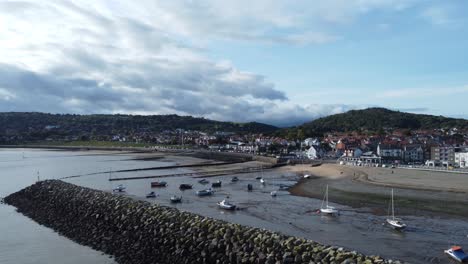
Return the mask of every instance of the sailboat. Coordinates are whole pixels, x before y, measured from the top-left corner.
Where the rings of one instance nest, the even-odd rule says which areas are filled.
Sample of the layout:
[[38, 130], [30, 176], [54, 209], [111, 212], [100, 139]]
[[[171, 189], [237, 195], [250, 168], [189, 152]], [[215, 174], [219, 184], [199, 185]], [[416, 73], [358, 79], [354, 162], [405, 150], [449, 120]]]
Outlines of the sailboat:
[[331, 206], [329, 206], [328, 199], [328, 186], [327, 184], [326, 189], [325, 196], [322, 202], [321, 208], [320, 211], [322, 214], [335, 215], [339, 213], [339, 212], [335, 207]]
[[395, 229], [400, 230], [401, 230], [407, 227], [405, 223], [403, 223], [401, 219], [397, 218], [395, 218], [394, 209], [394, 191], [392, 188], [391, 197], [391, 204], [392, 216], [391, 218], [387, 218], [386, 220], [389, 225]]

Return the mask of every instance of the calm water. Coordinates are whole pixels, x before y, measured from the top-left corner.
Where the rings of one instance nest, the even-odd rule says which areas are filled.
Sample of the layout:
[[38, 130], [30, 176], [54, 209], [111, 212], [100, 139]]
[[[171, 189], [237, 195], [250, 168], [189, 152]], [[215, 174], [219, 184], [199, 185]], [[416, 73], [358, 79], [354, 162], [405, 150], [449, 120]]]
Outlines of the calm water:
[[[468, 222], [460, 220], [419, 216], [404, 217], [410, 227], [404, 232], [396, 232], [383, 225], [385, 217], [373, 215], [366, 209], [357, 210], [336, 204], [343, 211], [338, 218], [321, 217], [313, 212], [322, 204], [320, 200], [292, 196], [285, 192], [279, 192], [277, 197], [270, 197], [270, 191], [277, 190], [280, 184], [292, 184], [297, 180], [297, 176], [266, 172], [267, 186], [262, 186], [255, 178], [255, 174], [237, 175], [241, 181], [234, 183], [229, 182], [231, 177], [215, 177], [208, 180], [223, 180], [223, 186], [211, 197], [198, 197], [193, 193], [208, 186], [199, 185], [198, 180], [187, 177], [160, 179], [168, 182], [167, 188], [150, 189], [151, 179], [109, 182], [109, 173], [105, 173], [68, 179], [71, 183], [108, 191], [120, 184], [127, 186], [127, 195], [166, 205], [216, 218], [312, 239], [322, 243], [336, 245], [370, 254], [379, 254], [385, 257], [404, 260], [414, 263], [450, 263], [443, 253], [444, 249], [455, 243], [468, 247]], [[134, 161], [130, 155], [99, 154], [94, 152], [72, 152], [13, 150], [0, 150], [0, 196], [5, 196], [36, 181], [38, 171], [41, 178], [56, 178], [66, 176], [123, 169], [171, 165], [171, 163], [156, 161]], [[0, 209], [0, 230], [5, 230], [8, 236], [0, 236], [0, 263], [114, 263], [108, 257], [88, 248], [80, 246], [68, 240], [16, 213], [13, 208], [3, 205]], [[242, 209], [234, 212], [220, 211], [215, 203], [227, 196]], [[111, 178], [166, 174], [172, 171], [149, 171], [118, 173], [113, 173]], [[170, 204], [169, 197], [174, 194], [183, 195], [183, 203], [175, 205]], [[194, 190], [180, 191], [177, 186], [181, 183], [189, 183], [194, 185]], [[156, 191], [159, 196], [153, 200], [144, 198], [145, 194], [152, 190]], [[254, 191], [248, 193], [245, 188], [249, 183], [254, 185]], [[174, 172], [182, 172], [187, 170], [179, 169]]]

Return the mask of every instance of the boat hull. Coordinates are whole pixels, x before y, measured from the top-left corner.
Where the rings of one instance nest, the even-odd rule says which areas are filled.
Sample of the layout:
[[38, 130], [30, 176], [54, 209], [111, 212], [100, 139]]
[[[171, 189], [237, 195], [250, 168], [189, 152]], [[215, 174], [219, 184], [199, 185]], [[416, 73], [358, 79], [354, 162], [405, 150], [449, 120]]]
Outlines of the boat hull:
[[397, 230], [402, 230], [406, 228], [407, 227], [406, 224], [397, 222], [397, 221], [391, 219], [387, 219], [387, 223], [393, 228]]

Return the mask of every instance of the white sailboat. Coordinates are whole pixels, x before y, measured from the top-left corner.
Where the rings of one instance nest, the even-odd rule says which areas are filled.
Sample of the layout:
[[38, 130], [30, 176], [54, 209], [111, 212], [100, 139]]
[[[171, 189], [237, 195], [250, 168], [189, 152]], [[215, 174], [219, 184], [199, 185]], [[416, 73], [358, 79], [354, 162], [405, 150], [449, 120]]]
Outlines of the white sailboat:
[[327, 184], [326, 189], [325, 196], [322, 202], [321, 208], [320, 211], [323, 214], [331, 215], [335, 215], [339, 213], [339, 212], [335, 207], [331, 206], [329, 206], [328, 195], [328, 186]]
[[392, 216], [391, 218], [387, 218], [386, 220], [389, 225], [395, 229], [400, 230], [401, 230], [407, 227], [405, 223], [403, 223], [401, 219], [395, 217], [394, 210], [394, 191], [392, 188], [391, 197], [391, 206]]

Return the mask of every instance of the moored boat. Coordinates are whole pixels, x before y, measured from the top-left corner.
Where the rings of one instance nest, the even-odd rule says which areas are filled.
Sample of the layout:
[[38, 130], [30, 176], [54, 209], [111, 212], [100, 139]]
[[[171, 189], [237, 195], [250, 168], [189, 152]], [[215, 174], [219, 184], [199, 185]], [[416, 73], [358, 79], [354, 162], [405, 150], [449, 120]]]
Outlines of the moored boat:
[[179, 189], [184, 190], [188, 189], [192, 189], [193, 186], [190, 184], [180, 184], [179, 187]]
[[154, 191], [151, 192], [146, 195], [146, 198], [156, 198], [157, 195], [156, 194]]
[[266, 181], [262, 178], [261, 177], [260, 182], [263, 186], [264, 185], [266, 184]]
[[450, 249], [444, 250], [444, 253], [451, 257], [453, 259], [461, 263], [463, 263], [468, 262], [468, 256], [463, 250], [460, 246], [452, 246]]
[[270, 191], [270, 195], [273, 197], [276, 197], [277, 195], [277, 191], [273, 191], [271, 193]]
[[167, 182], [163, 181], [159, 182], [151, 182], [151, 187], [165, 187], [167, 186]]
[[231, 182], [235, 182], [239, 181], [238, 177], [234, 176], [231, 180]]
[[222, 209], [229, 210], [234, 210], [236, 209], [236, 205], [235, 205], [231, 203], [226, 199], [225, 199], [220, 202], [218, 202], [218, 206]]
[[394, 202], [394, 192], [392, 188], [391, 197], [391, 208], [392, 214], [391, 218], [387, 218], [386, 220], [389, 225], [393, 228], [397, 230], [401, 230], [406, 228], [408, 226], [400, 219], [395, 217]]
[[211, 187], [221, 187], [222, 186], [222, 182], [219, 180], [215, 182], [213, 182]]
[[247, 187], [248, 191], [252, 191], [253, 189], [253, 188], [252, 184], [248, 184]]
[[198, 181], [200, 184], [208, 184], [209, 182], [209, 181], [205, 179], [202, 179]]
[[325, 196], [321, 206], [320, 211], [322, 214], [331, 215], [337, 215], [339, 212], [335, 207], [331, 206], [329, 206], [328, 199], [328, 186], [327, 184], [326, 189]]
[[112, 190], [115, 192], [124, 192], [126, 191], [126, 187], [125, 187], [121, 184], [117, 186], [118, 187]]
[[200, 190], [195, 193], [199, 196], [209, 196], [213, 194], [214, 192], [211, 188], [210, 189]]
[[178, 203], [182, 202], [182, 196], [178, 196], [174, 195], [170, 197], [170, 201], [173, 203]]

